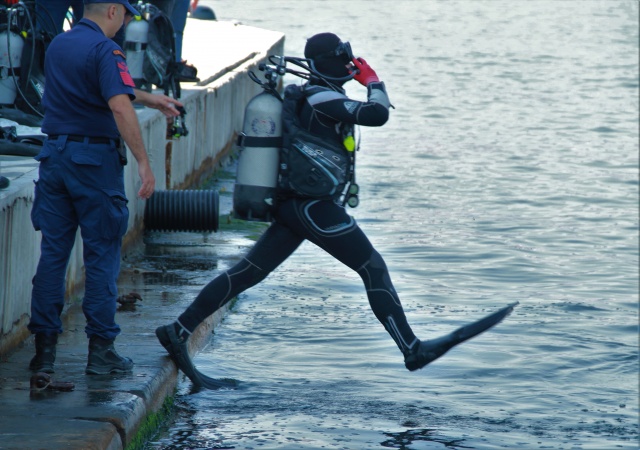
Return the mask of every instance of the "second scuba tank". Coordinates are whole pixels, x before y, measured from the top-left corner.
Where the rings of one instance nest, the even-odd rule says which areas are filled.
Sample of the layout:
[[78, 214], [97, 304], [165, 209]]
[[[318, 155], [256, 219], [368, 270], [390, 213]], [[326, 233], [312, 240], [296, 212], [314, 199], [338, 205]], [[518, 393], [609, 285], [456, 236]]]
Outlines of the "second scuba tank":
[[135, 83], [138, 88], [142, 87], [145, 83], [143, 68], [145, 53], [148, 42], [149, 24], [147, 20], [137, 15], [133, 20], [130, 21], [125, 30], [125, 48], [127, 64], [130, 73]]
[[19, 35], [5, 29], [0, 34], [0, 104], [7, 105], [13, 105], [16, 99], [17, 93], [17, 83], [19, 76], [21, 64], [21, 58], [24, 46], [24, 39]]
[[243, 130], [238, 139], [238, 144], [241, 148], [233, 197], [233, 211], [234, 217], [245, 220], [270, 222], [272, 218], [272, 209], [275, 205], [280, 151], [282, 135], [282, 102], [271, 93], [263, 92], [254, 97], [248, 104], [245, 110]]

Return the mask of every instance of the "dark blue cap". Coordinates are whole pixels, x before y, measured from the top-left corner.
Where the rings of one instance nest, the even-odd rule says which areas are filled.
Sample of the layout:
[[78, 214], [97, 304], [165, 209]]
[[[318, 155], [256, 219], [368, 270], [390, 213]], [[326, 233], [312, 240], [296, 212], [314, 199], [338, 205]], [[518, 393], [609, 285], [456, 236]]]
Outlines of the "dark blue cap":
[[127, 10], [127, 12], [135, 16], [140, 14], [129, 2], [128, 0], [84, 0], [84, 4], [107, 3], [121, 4], [124, 5]]

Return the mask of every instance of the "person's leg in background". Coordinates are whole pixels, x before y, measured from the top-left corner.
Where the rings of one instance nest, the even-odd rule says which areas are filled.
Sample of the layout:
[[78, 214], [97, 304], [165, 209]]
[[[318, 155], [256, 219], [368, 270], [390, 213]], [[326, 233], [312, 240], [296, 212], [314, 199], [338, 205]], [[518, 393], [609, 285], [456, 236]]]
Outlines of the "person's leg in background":
[[184, 30], [186, 25], [186, 21], [190, 5], [190, 0], [175, 0], [175, 1], [172, 13], [170, 17], [174, 30], [175, 36], [176, 58], [176, 62], [182, 62], [182, 46]]
[[171, 22], [174, 28], [175, 44], [176, 53], [175, 56], [175, 60], [179, 65], [179, 70], [178, 81], [189, 81], [194, 82], [200, 80], [197, 76], [197, 69], [192, 65], [187, 64], [185, 59], [184, 61], [182, 57], [182, 49], [184, 30], [186, 26], [186, 21], [190, 6], [190, 0], [175, 0], [171, 16], [170, 15]]

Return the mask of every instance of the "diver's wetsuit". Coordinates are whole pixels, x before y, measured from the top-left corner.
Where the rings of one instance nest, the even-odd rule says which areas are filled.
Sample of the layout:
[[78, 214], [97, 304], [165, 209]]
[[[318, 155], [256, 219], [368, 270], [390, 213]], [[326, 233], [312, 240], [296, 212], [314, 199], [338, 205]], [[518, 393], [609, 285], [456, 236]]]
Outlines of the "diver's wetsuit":
[[[358, 273], [364, 282], [372, 310], [405, 355], [419, 342], [408, 324], [399, 299], [393, 286], [385, 262], [350, 215], [346, 213], [344, 207], [332, 201], [309, 199], [292, 198], [280, 202], [274, 214], [274, 222], [241, 262], [217, 277], [205, 287], [177, 321], [190, 332], [209, 316], [235, 296], [261, 281], [292, 254], [306, 238]], [[341, 142], [340, 123], [373, 126], [383, 125], [388, 118], [390, 104], [382, 82], [368, 84], [368, 102], [351, 101], [342, 91], [323, 89], [307, 97], [301, 111], [301, 124], [315, 134]], [[314, 85], [305, 87], [314, 92], [318, 90]]]

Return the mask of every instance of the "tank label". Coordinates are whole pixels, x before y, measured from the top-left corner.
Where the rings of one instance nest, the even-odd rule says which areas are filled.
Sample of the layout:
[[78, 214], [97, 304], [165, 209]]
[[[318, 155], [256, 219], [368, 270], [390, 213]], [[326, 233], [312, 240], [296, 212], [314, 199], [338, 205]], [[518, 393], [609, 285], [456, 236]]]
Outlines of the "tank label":
[[256, 135], [274, 135], [276, 129], [276, 125], [271, 117], [263, 118], [265, 117], [259, 117], [252, 119], [251, 126], [252, 132]]

